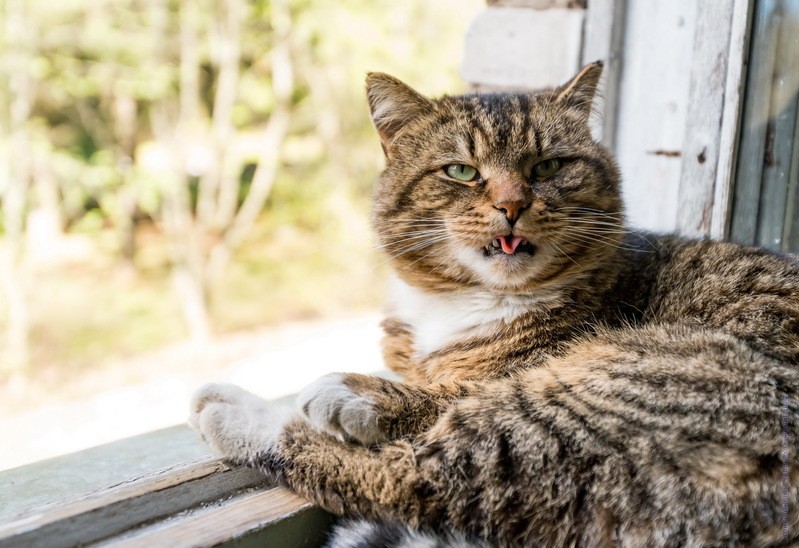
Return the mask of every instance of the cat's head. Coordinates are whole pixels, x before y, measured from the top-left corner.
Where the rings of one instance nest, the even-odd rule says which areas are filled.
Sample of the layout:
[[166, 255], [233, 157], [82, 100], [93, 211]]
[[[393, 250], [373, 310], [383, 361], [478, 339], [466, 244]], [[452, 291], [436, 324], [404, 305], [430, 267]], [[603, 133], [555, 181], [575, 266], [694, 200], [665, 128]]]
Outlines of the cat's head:
[[520, 293], [562, 286], [581, 278], [618, 249], [622, 225], [618, 170], [609, 152], [592, 138], [588, 121], [602, 66], [599, 62], [584, 67], [574, 78], [559, 88], [532, 93], [475, 94], [429, 99], [388, 74], [372, 73], [367, 76], [367, 94], [373, 119], [386, 156], [386, 168], [379, 179], [374, 196], [373, 222], [379, 240], [400, 277], [415, 286], [433, 290], [478, 286], [499, 292]]

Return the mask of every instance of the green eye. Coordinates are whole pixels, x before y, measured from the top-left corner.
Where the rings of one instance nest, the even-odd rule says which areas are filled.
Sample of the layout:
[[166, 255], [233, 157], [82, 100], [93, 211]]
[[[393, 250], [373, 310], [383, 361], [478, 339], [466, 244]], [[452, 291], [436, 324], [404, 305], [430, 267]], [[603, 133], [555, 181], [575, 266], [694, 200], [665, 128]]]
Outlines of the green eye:
[[445, 173], [450, 177], [457, 180], [466, 182], [475, 180], [479, 175], [475, 168], [462, 164], [452, 164], [446, 166], [444, 169]]
[[559, 171], [563, 164], [562, 160], [555, 158], [543, 161], [534, 166], [533, 171], [535, 177], [542, 179], [550, 177]]

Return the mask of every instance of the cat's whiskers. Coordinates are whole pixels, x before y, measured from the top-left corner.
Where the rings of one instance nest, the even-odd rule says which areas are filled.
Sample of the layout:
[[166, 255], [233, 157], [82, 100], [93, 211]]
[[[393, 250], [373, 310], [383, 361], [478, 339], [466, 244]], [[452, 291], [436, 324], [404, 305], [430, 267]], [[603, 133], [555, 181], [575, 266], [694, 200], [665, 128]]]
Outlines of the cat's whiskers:
[[[392, 260], [397, 259], [404, 255], [433, 245], [440, 242], [445, 241], [450, 237], [448, 233], [447, 234], [441, 235], [418, 242], [412, 244], [401, 248], [394, 253], [390, 250], [386, 250], [387, 258], [369, 269], [371, 271]], [[431, 254], [439, 250], [435, 249], [429, 254]], [[415, 261], [410, 264], [415, 264]]]
[[622, 240], [613, 238], [593, 232], [583, 232], [569, 231], [564, 229], [563, 233], [570, 238], [579, 241], [596, 243], [623, 250], [648, 253], [652, 251], [637, 248], [624, 244]]
[[434, 250], [418, 258], [409, 264], [408, 267], [409, 267], [426, 258], [432, 255], [438, 251], [439, 250], [435, 249]]
[[434, 228], [425, 228], [417, 230], [413, 230], [398, 232], [386, 232], [377, 235], [387, 238], [418, 235], [421, 234], [436, 234], [445, 232], [448, 230], [445, 228]]
[[604, 219], [577, 218], [572, 217], [567, 217], [563, 222], [570, 223], [595, 224], [600, 225], [608, 225], [617, 227], [621, 227], [623, 226], [620, 220]]
[[586, 226], [576, 226], [572, 225], [562, 227], [562, 230], [568, 230], [575, 233], [582, 233], [609, 236], [625, 236], [628, 231], [608, 227]]
[[566, 206], [554, 209], [555, 212], [578, 213], [583, 213], [589, 216], [611, 217], [614, 218], [623, 219], [624, 217], [623, 213], [619, 212], [608, 212], [591, 208], [588, 208], [580, 206]]
[[426, 244], [431, 241], [436, 239], [448, 236], [447, 232], [439, 234], [428, 234], [430, 233], [421, 234], [411, 237], [406, 237], [399, 240], [392, 241], [370, 247], [372, 250], [377, 251], [399, 246], [400, 250], [403, 250], [407, 246]]
[[476, 218], [481, 216], [473, 213], [456, 214], [448, 213], [446, 218], [442, 217], [399, 217], [387, 219], [381, 219], [379, 223], [398, 223], [422, 221], [440, 223], [445, 223], [453, 219], [470, 218]]
[[582, 268], [580, 264], [570, 255], [558, 245], [555, 241], [552, 241], [548, 243], [553, 247], [560, 253], [570, 260], [576, 265], [581, 268]]
[[[648, 243], [653, 250], [659, 246], [654, 243], [641, 231], [623, 225], [622, 221], [624, 217], [623, 213], [610, 213], [590, 208], [571, 206], [573, 207], [564, 207], [556, 209], [555, 211], [569, 211], [581, 213], [585, 213], [602, 217], [617, 219], [620, 221], [619, 228], [627, 233], [636, 235]], [[580, 217], [579, 220], [583, 221], [592, 220], [585, 217]], [[568, 222], [575, 222], [575, 219], [568, 217]]]
[[625, 247], [619, 240], [615, 240], [609, 237], [595, 234], [570, 232], [564, 231], [563, 234], [572, 240], [576, 241], [600, 243], [609, 245], [610, 246], [618, 248]]
[[401, 246], [399, 249], [394, 250], [388, 249], [387, 251], [390, 255], [393, 250], [395, 252], [394, 256], [399, 256], [406, 253], [432, 245], [434, 243], [445, 240], [449, 238], [449, 234], [442, 234], [433, 237], [421, 239], [416, 238], [416, 240]]

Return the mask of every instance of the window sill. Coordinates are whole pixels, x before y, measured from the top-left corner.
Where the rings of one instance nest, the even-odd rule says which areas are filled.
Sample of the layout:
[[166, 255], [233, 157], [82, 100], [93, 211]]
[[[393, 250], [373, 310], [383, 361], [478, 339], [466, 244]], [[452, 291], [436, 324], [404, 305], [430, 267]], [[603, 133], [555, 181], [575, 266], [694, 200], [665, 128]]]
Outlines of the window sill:
[[[176, 427], [1, 473], [0, 475], [0, 546], [60, 546], [82, 544], [137, 546], [168, 545], [173, 546], [243, 544], [272, 542], [287, 546], [319, 545], [333, 522], [334, 517], [284, 489], [272, 487], [255, 470], [232, 466], [211, 456], [186, 427]], [[152, 470], [183, 456], [184, 463], [141, 474], [141, 468]], [[117, 476], [115, 485], [98, 489], [98, 482], [109, 485], [109, 474]]]

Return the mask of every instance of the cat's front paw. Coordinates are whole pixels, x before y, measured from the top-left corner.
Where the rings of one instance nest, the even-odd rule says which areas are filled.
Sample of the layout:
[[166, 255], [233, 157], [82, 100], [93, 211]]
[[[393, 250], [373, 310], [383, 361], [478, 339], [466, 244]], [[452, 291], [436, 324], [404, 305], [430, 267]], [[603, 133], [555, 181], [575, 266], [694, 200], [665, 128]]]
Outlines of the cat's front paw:
[[197, 390], [192, 397], [189, 420], [189, 425], [196, 430], [215, 453], [239, 462], [251, 462], [260, 454], [271, 449], [276, 445], [283, 428], [291, 419], [295, 413], [290, 406], [266, 401], [234, 385], [222, 384], [208, 384]]
[[301, 391], [298, 397], [298, 406], [313, 427], [320, 431], [330, 434], [343, 441], [355, 441], [365, 445], [372, 445], [389, 439], [378, 426], [378, 414], [373, 401], [368, 395], [359, 394], [345, 384], [346, 374], [333, 373], [324, 376]]

